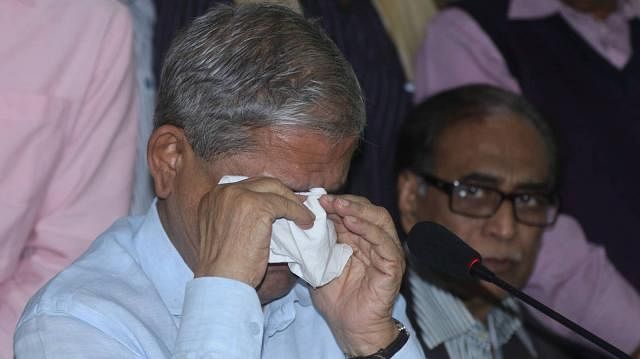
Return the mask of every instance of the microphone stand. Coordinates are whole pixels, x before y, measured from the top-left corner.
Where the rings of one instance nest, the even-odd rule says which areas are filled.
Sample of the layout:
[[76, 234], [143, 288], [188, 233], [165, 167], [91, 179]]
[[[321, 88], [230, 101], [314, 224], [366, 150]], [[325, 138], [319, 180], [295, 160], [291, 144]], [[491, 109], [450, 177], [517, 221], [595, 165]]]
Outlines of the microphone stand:
[[484, 266], [475, 261], [469, 267], [469, 272], [476, 277], [494, 284], [550, 317], [572, 330], [617, 358], [626, 359], [631, 359], [631, 357], [619, 349], [555, 311], [529, 296], [501, 279]]

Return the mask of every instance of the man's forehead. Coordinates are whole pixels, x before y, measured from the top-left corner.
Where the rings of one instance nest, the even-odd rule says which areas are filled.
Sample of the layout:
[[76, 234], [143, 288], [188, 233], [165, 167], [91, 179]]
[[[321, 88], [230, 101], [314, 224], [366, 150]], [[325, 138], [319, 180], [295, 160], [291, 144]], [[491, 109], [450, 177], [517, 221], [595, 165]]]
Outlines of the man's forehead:
[[442, 132], [435, 146], [434, 161], [435, 169], [449, 176], [454, 176], [458, 179], [469, 176], [484, 181], [507, 182], [521, 184], [546, 182], [550, 177], [550, 165], [546, 146], [537, 130], [529, 123], [516, 117], [506, 116], [492, 119], [472, 121], [463, 121], [449, 127]]
[[256, 144], [255, 148], [250, 151], [235, 154], [218, 163], [213, 165], [215, 173], [230, 172], [249, 177], [263, 176], [276, 178], [293, 191], [298, 192], [304, 192], [315, 187], [324, 187], [329, 192], [339, 191], [344, 185], [357, 137], [347, 137], [338, 141], [314, 132], [294, 130], [285, 131], [260, 131], [255, 134]]
[[264, 169], [262, 175], [278, 178], [281, 181], [289, 188], [295, 192], [305, 192], [311, 188], [318, 187], [326, 188], [327, 192], [335, 193], [341, 190], [345, 185], [350, 163], [351, 155], [347, 154], [343, 156], [336, 155], [329, 159], [324, 159], [317, 162], [302, 160], [296, 155], [287, 156], [283, 156], [269, 164]]

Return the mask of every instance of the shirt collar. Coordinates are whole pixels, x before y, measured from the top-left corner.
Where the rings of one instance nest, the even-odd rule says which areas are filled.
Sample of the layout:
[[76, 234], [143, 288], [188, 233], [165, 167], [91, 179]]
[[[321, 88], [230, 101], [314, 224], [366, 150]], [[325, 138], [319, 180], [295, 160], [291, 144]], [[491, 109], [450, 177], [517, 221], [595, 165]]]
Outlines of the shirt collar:
[[[544, 18], [565, 11], [575, 11], [562, 3], [561, 1], [557, 0], [512, 0], [509, 7], [508, 18], [514, 20], [520, 19], [524, 20], [529, 19]], [[622, 14], [625, 18], [629, 19], [640, 16], [640, 5], [637, 0], [618, 0], [619, 5], [614, 14], [618, 13]]]
[[276, 333], [286, 329], [294, 320], [296, 316], [295, 306], [299, 305], [304, 307], [308, 307], [312, 305], [309, 289], [300, 279], [298, 281], [291, 291], [285, 296], [272, 302], [266, 306], [264, 310], [265, 322], [265, 328], [264, 335], [267, 337], [271, 337], [276, 334]]
[[[476, 327], [482, 326], [471, 314], [460, 299], [450, 293], [423, 280], [414, 271], [409, 271], [409, 284], [412, 294], [415, 314], [425, 343], [431, 349], [446, 342], [468, 334]], [[491, 310], [488, 315], [493, 323], [499, 346], [503, 345], [523, 326], [519, 316], [519, 309], [512, 297], [507, 297], [502, 302], [502, 307], [496, 307]], [[428, 325], [420, 325], [420, 322], [429, 323]]]
[[151, 206], [134, 238], [134, 244], [140, 266], [157, 290], [164, 303], [173, 315], [178, 315], [182, 313], [185, 291], [187, 282], [193, 278], [193, 273], [171, 242], [163, 227], [159, 217], [156, 204], [158, 199], [154, 199]]

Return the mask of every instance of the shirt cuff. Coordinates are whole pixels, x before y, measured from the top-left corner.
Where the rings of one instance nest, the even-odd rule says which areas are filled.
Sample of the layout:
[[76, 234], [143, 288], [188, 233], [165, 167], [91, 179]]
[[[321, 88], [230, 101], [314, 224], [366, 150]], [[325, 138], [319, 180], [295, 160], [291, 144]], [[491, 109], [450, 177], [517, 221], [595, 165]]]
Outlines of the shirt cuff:
[[182, 316], [175, 349], [173, 354], [180, 357], [213, 357], [236, 358], [259, 358], [261, 350], [264, 318], [259, 299], [254, 288], [242, 282], [226, 278], [216, 277], [202, 277], [191, 280], [187, 283]]

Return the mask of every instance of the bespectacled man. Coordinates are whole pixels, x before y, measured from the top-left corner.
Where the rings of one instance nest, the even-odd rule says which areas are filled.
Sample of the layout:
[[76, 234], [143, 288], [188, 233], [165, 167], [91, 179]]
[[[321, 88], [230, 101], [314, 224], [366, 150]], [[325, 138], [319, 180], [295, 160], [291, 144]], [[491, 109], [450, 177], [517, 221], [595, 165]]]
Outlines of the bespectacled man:
[[[473, 85], [443, 92], [423, 102], [409, 116], [399, 140], [398, 159], [398, 202], [401, 226], [407, 233], [417, 222], [426, 220], [439, 223], [451, 230], [480, 253], [486, 266], [500, 277], [520, 289], [527, 283], [535, 264], [543, 231], [558, 218], [559, 202], [556, 191], [558, 161], [556, 145], [550, 128], [533, 107], [518, 95], [488, 85]], [[564, 358], [592, 354], [589, 349], [561, 339], [545, 330], [508, 294], [492, 284], [474, 281], [459, 282], [441, 273], [425, 270], [417, 258], [412, 258], [406, 287], [410, 303], [409, 311], [428, 358]]]

